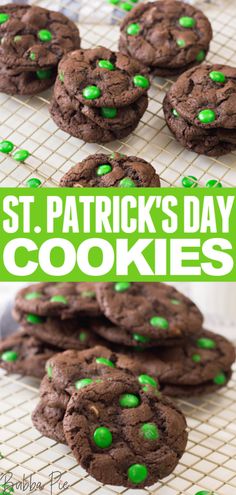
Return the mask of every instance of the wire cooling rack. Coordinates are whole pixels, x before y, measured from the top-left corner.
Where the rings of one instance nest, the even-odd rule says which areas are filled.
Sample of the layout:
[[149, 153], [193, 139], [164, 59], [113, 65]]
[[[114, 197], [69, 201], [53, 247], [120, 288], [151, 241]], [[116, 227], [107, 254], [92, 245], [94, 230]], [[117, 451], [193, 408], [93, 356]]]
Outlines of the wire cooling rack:
[[[204, 186], [209, 179], [214, 178], [220, 180], [224, 186], [236, 186], [236, 153], [231, 153], [217, 159], [198, 155], [183, 148], [175, 139], [165, 125], [162, 109], [162, 101], [172, 82], [167, 79], [155, 78], [149, 91], [150, 99], [149, 106], [136, 130], [124, 140], [112, 142], [106, 145], [88, 144], [70, 136], [57, 128], [49, 116], [48, 107], [51, 95], [51, 90], [34, 97], [13, 97], [0, 93], [0, 140], [9, 139], [19, 148], [27, 149], [31, 154], [24, 164], [15, 162], [9, 155], [0, 154], [0, 186], [7, 187], [24, 186], [29, 178], [38, 177], [45, 186], [57, 186], [61, 177], [69, 168], [89, 154], [99, 151], [118, 151], [132, 155], [138, 155], [151, 162], [161, 176], [163, 186], [180, 186], [183, 176], [192, 175], [198, 179], [200, 185]], [[53, 3], [49, 0], [32, 1], [40, 6], [61, 10], [79, 24], [83, 48], [101, 45], [117, 50], [119, 34], [119, 21], [124, 15], [124, 11], [118, 7], [108, 4], [106, 0], [55, 0]], [[201, 1], [189, 0], [189, 3], [195, 4], [203, 9], [212, 22], [214, 35], [207, 61], [236, 65], [236, 0], [209, 0]], [[7, 3], [1, 0], [0, 4]]]
[[[16, 483], [22, 481], [24, 477], [42, 485], [44, 489], [33, 492], [37, 495], [56, 495], [63, 493], [85, 495], [113, 495], [117, 494], [134, 495], [193, 495], [200, 490], [207, 490], [215, 495], [234, 495], [236, 490], [236, 369], [234, 375], [227, 388], [219, 390], [217, 393], [189, 401], [179, 401], [180, 406], [186, 415], [189, 429], [189, 439], [187, 449], [174, 473], [164, 480], [147, 489], [140, 489], [130, 490], [123, 487], [105, 486], [90, 477], [77, 463], [67, 447], [44, 437], [32, 426], [30, 415], [38, 401], [37, 381], [16, 376], [6, 376], [1, 369], [0, 388], [0, 475], [7, 472], [12, 473], [12, 482]], [[50, 485], [50, 476], [52, 472], [61, 474], [61, 480], [68, 483], [69, 489], [63, 491], [55, 484], [52, 491]], [[29, 495], [29, 490], [18, 487], [14, 493]]]

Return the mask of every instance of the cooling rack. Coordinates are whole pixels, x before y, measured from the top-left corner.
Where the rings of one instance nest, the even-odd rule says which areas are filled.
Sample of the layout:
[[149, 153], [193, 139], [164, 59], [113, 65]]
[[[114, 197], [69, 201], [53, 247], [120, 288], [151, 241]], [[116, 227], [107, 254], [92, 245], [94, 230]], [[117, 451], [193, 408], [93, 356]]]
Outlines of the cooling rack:
[[[15, 162], [9, 155], [0, 154], [0, 186], [11, 187], [24, 186], [29, 178], [38, 177], [44, 186], [57, 186], [61, 177], [69, 168], [89, 154], [99, 151], [111, 152], [115, 151], [140, 156], [151, 162], [160, 175], [163, 186], [180, 186], [183, 176], [192, 175], [198, 179], [199, 185], [204, 186], [209, 179], [218, 179], [225, 186], [236, 186], [236, 153], [231, 153], [218, 159], [210, 158], [187, 151], [177, 142], [165, 125], [162, 109], [162, 100], [171, 83], [168, 79], [155, 78], [149, 91], [150, 99], [149, 106], [136, 130], [124, 140], [112, 142], [105, 145], [89, 144], [70, 136], [57, 128], [49, 116], [48, 107], [51, 95], [51, 90], [34, 97], [13, 97], [0, 93], [0, 139], [10, 139], [18, 149], [27, 149], [31, 154], [24, 164]], [[105, 0], [56, 0], [52, 3], [48, 0], [38, 0], [30, 3], [62, 11], [79, 24], [84, 48], [101, 44], [109, 48], [117, 49], [119, 33], [119, 21], [125, 14], [121, 8], [110, 4]], [[202, 8], [212, 22], [214, 37], [207, 60], [209, 61], [236, 65], [236, 0], [212, 0], [198, 1], [190, 0], [189, 2]], [[0, 4], [6, 3], [1, 0]]]
[[[105, 486], [93, 479], [78, 465], [67, 447], [44, 437], [32, 427], [30, 416], [38, 400], [37, 381], [17, 376], [8, 376], [1, 370], [0, 383], [0, 473], [11, 472], [15, 483], [31, 476], [32, 482], [40, 482], [43, 487], [43, 491], [34, 491], [35, 495], [56, 495], [63, 493], [70, 495], [113, 495], [117, 494], [134, 495], [193, 495], [200, 490], [207, 490], [217, 495], [235, 495], [236, 489], [236, 367], [233, 377], [227, 388], [219, 390], [217, 393], [193, 400], [180, 400], [179, 404], [186, 416], [189, 429], [189, 439], [187, 449], [175, 471], [169, 477], [147, 489], [138, 489], [132, 490], [121, 487]], [[59, 486], [54, 486], [52, 492], [50, 485], [50, 476], [52, 472], [60, 474], [63, 481], [68, 483], [69, 487], [66, 491], [61, 491]], [[22, 494], [29, 495], [29, 491], [19, 488], [15, 489], [15, 494]]]

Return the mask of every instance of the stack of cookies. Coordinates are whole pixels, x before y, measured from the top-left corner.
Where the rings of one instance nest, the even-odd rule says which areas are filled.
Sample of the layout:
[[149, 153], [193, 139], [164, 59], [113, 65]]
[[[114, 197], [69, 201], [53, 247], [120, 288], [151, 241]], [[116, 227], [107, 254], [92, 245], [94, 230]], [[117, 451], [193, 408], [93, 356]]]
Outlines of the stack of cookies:
[[62, 14], [36, 6], [20, 5], [16, 3], [0, 6], [0, 91], [9, 94], [31, 95], [39, 93], [52, 85], [55, 79], [58, 63], [65, 54], [80, 47], [80, 37], [78, 29], [75, 24]]
[[56, 124], [63, 130], [74, 136], [87, 142], [93, 142], [102, 143], [123, 138], [130, 134], [137, 126], [148, 105], [147, 91], [149, 87], [149, 83], [144, 66], [136, 60], [119, 52], [115, 52], [103, 47], [74, 51], [66, 55], [59, 64], [58, 74], [54, 89], [54, 95], [50, 109], [51, 115]]

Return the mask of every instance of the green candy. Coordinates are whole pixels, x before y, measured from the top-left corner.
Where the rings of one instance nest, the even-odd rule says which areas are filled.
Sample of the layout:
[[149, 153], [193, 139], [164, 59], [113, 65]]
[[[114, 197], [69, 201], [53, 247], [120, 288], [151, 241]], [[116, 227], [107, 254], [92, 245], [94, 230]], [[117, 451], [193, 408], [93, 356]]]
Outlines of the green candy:
[[134, 464], [130, 466], [128, 470], [128, 477], [130, 481], [134, 484], [139, 484], [145, 481], [148, 475], [148, 471], [145, 465], [139, 464]]
[[26, 150], [22, 150], [24, 149], [16, 151], [13, 155], [13, 159], [16, 161], [20, 162], [24, 162], [30, 155], [30, 153]]
[[150, 338], [136, 333], [134, 333], [133, 336], [133, 340], [134, 340], [141, 343], [148, 343], [150, 342]]
[[119, 183], [119, 187], [129, 188], [132, 187], [136, 187], [136, 185], [133, 180], [128, 177], [121, 179], [121, 181]]
[[197, 178], [194, 176], [188, 175], [190, 176], [187, 176], [182, 179], [182, 183], [183, 187], [188, 188], [192, 187], [193, 188], [197, 187], [198, 185]]
[[112, 63], [108, 60], [101, 60], [98, 62], [98, 66], [103, 69], [111, 70], [111, 71], [115, 69], [115, 67], [113, 63]]
[[180, 115], [179, 114], [176, 109], [172, 109], [172, 114], [175, 118], [179, 118]]
[[165, 318], [157, 316], [155, 316], [150, 319], [150, 323], [153, 327], [157, 327], [163, 329], [167, 329], [169, 327], [169, 323], [168, 322]]
[[108, 428], [104, 427], [99, 427], [94, 431], [93, 438], [95, 443], [98, 447], [103, 449], [106, 448], [110, 447], [111, 444], [113, 439], [112, 434]]
[[178, 38], [176, 42], [177, 44], [180, 48], [181, 48], [185, 47], [186, 43], [184, 39], [179, 38], [179, 40]]
[[225, 384], [227, 380], [226, 376], [224, 372], [221, 372], [215, 376], [213, 380], [214, 383], [218, 385], [223, 385]]
[[150, 84], [148, 78], [147, 78], [142, 75], [141, 75], [138, 74], [133, 77], [133, 82], [136, 87], [140, 87], [145, 89], [149, 88]]
[[85, 332], [80, 332], [79, 336], [79, 340], [82, 342], [85, 342], [87, 339], [87, 333]]
[[138, 23], [134, 23], [130, 24], [127, 28], [127, 34], [133, 36], [138, 35], [139, 31], [140, 31], [141, 27]]
[[83, 388], [89, 385], [89, 384], [93, 383], [93, 379], [89, 378], [84, 378], [86, 379], [81, 379], [75, 382], [75, 388], [78, 390]]
[[202, 362], [201, 361], [201, 356], [198, 354], [193, 354], [192, 357], [192, 361], [196, 363]]
[[13, 150], [14, 146], [14, 145], [11, 141], [7, 140], [4, 140], [0, 142], [0, 152], [7, 154], [8, 154]]
[[36, 56], [34, 52], [31, 52], [29, 56], [30, 60], [34, 61], [36, 58]]
[[205, 109], [201, 111], [200, 111], [197, 117], [198, 120], [203, 124], [208, 124], [215, 121], [216, 119], [216, 115], [214, 111], [210, 109]]
[[94, 299], [96, 298], [96, 293], [93, 291], [91, 291], [87, 290], [89, 291], [84, 291], [81, 293], [81, 297], [83, 298], [87, 298]]
[[64, 82], [64, 74], [61, 70], [58, 74], [58, 77], [61, 82]]
[[96, 363], [99, 364], [105, 365], [112, 368], [115, 368], [115, 364], [110, 360], [102, 357], [98, 358], [96, 358]]
[[211, 188], [221, 188], [223, 187], [221, 183], [220, 181], [219, 183], [219, 181], [215, 179], [213, 179], [209, 180], [206, 184], [206, 187]]
[[38, 292], [34, 291], [36, 292], [31, 292], [26, 294], [24, 298], [27, 300], [32, 300], [40, 298], [42, 295], [42, 293]]
[[160, 435], [158, 429], [154, 423], [146, 423], [141, 426], [140, 431], [141, 435], [143, 436], [145, 440], [149, 440], [153, 441], [158, 439]]
[[115, 291], [118, 292], [125, 292], [130, 288], [131, 284], [132, 283], [126, 282], [117, 282], [114, 286]]
[[139, 406], [140, 402], [140, 401], [139, 397], [133, 394], [126, 393], [126, 394], [121, 395], [120, 400], [119, 398], [119, 403], [122, 408], [135, 408]]
[[12, 485], [11, 487], [10, 485], [6, 483], [1, 485], [0, 486], [0, 495], [12, 495], [14, 493], [14, 489]]
[[216, 344], [214, 340], [207, 338], [200, 338], [196, 340], [197, 347], [198, 347], [202, 349], [214, 349], [216, 348]]
[[43, 30], [38, 31], [38, 38], [41, 40], [39, 41], [48, 42], [52, 40], [52, 36], [51, 32], [45, 29], [41, 29]]
[[63, 304], [67, 304], [67, 299], [62, 295], [56, 295], [52, 297], [51, 296], [50, 302], [58, 302]]
[[28, 314], [26, 318], [27, 322], [31, 324], [38, 324], [43, 322], [44, 320], [43, 318], [37, 315], [33, 314]]
[[0, 24], [3, 24], [9, 20], [10, 16], [9, 14], [4, 13], [0, 13]]
[[5, 361], [6, 362], [15, 362], [18, 358], [18, 353], [14, 351], [8, 350], [10, 351], [5, 351], [1, 356], [1, 360]]
[[181, 303], [179, 300], [175, 299], [171, 299], [170, 302], [174, 305], [180, 305]]
[[144, 374], [140, 375], [139, 374], [138, 380], [141, 385], [149, 385], [156, 388], [157, 387], [157, 383], [155, 379], [148, 375]]
[[107, 118], [111, 119], [116, 117], [118, 112], [116, 108], [108, 107], [102, 107], [100, 110], [101, 115], [103, 118]]
[[112, 168], [113, 167], [109, 164], [103, 164], [99, 166], [98, 167], [96, 172], [97, 176], [102, 176], [107, 174], [111, 172]]
[[90, 85], [90, 86], [85, 87], [82, 93], [84, 98], [90, 100], [92, 100], [100, 97], [101, 95], [101, 89], [94, 85]]
[[46, 368], [46, 370], [48, 378], [52, 379], [53, 369], [52, 371], [52, 366], [48, 365]]
[[211, 71], [209, 74], [210, 79], [214, 82], [221, 83], [225, 83], [226, 79], [226, 77], [223, 72], [217, 71]]
[[196, 495], [214, 495], [214, 494], [211, 490], [211, 492], [203, 490], [204, 491], [200, 491], [195, 494]]
[[179, 18], [179, 24], [184, 28], [191, 28], [195, 27], [196, 23], [196, 20], [192, 17], [186, 16], [182, 16], [184, 17]]
[[196, 61], [198, 62], [202, 62], [205, 58], [206, 56], [206, 52], [204, 50], [200, 50], [196, 57]]
[[133, 7], [130, 3], [126, 2], [120, 4], [120, 8], [128, 12], [129, 11], [131, 11]]
[[113, 5], [115, 5], [119, 4], [120, 0], [108, 0], [108, 4], [109, 3]]
[[37, 188], [41, 185], [41, 181], [37, 178], [31, 178], [29, 179], [28, 179], [26, 183], [28, 187], [33, 188]]
[[45, 70], [41, 69], [40, 69], [36, 71], [36, 75], [38, 79], [42, 80], [46, 80], [51, 78], [50, 77], [52, 76], [52, 70], [50, 69]]

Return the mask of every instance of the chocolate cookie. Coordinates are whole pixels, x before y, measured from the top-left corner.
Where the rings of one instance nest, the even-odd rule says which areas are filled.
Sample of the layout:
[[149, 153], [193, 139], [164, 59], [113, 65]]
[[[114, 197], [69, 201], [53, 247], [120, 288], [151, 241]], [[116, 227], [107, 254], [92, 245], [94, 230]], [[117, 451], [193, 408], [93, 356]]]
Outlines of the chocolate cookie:
[[147, 162], [141, 158], [132, 156], [128, 157], [118, 153], [112, 153], [110, 156], [103, 153], [99, 153], [97, 154], [91, 155], [70, 169], [62, 178], [60, 182], [60, 187], [160, 187], [160, 179], [154, 168]]
[[126, 106], [135, 102], [148, 92], [149, 85], [149, 81], [146, 74], [146, 68], [138, 61], [119, 52], [114, 52], [106, 48], [100, 46], [95, 48], [84, 50], [77, 50], [66, 55], [60, 63], [58, 68], [60, 81], [64, 84], [65, 90], [69, 95], [87, 107], [108, 107], [117, 108]]
[[182, 345], [169, 348], [158, 348], [153, 351], [146, 351], [131, 356], [137, 360], [142, 371], [158, 378], [161, 391], [165, 394], [178, 397], [187, 396], [191, 397], [205, 393], [209, 393], [217, 390], [221, 387], [226, 385], [231, 376], [231, 367], [235, 360], [235, 348], [229, 341], [222, 336], [206, 330], [202, 330], [200, 334], [196, 336], [190, 336]]
[[[97, 298], [104, 315], [116, 325], [127, 330], [131, 334], [133, 339], [134, 334], [152, 339], [164, 341], [186, 337], [200, 331], [203, 318], [199, 310], [193, 302], [178, 291], [174, 287], [161, 283], [141, 283], [137, 282], [133, 283], [123, 282], [113, 283], [98, 283], [96, 287]], [[119, 343], [123, 343], [121, 339]]]
[[39, 320], [41, 319], [33, 318], [32, 315], [58, 317], [62, 319], [69, 319], [79, 315], [82, 316], [97, 316], [101, 314], [99, 306], [96, 299], [95, 285], [88, 282], [75, 283], [71, 282], [65, 283], [50, 282], [48, 283], [41, 283], [30, 285], [22, 289], [17, 293], [15, 301], [15, 308], [20, 314], [25, 313], [29, 314], [26, 319], [28, 323], [38, 324], [43, 322]]
[[166, 96], [163, 107], [167, 124], [177, 139], [184, 146], [190, 150], [200, 154], [205, 154], [209, 156], [218, 156], [229, 152], [236, 149], [236, 119], [235, 115], [236, 109], [236, 69], [228, 66], [208, 64], [188, 71], [178, 78]]
[[187, 442], [186, 421], [181, 411], [166, 398], [161, 397], [155, 387], [149, 386], [142, 387], [138, 379], [120, 373], [100, 383], [94, 382], [73, 395], [68, 405], [63, 424], [66, 439], [76, 459], [89, 474], [102, 483], [133, 488], [140, 488], [154, 484], [160, 479], [170, 474], [175, 468], [184, 451]]
[[126, 107], [118, 108], [119, 109], [109, 107], [104, 109], [94, 108], [89, 107], [79, 102], [76, 98], [69, 95], [65, 88], [64, 83], [57, 78], [54, 90], [54, 95], [50, 107], [50, 113], [55, 123], [64, 131], [75, 137], [82, 139], [86, 142], [94, 142], [103, 143], [126, 137], [136, 128], [148, 105], [148, 100], [146, 95], [141, 96], [137, 101]]
[[70, 397], [75, 391], [87, 386], [91, 383], [109, 375], [113, 375], [121, 371], [130, 374], [138, 374], [139, 370], [138, 363], [130, 357], [112, 351], [100, 345], [88, 350], [79, 352], [74, 350], [67, 351], [56, 355], [54, 359], [48, 361], [47, 366], [47, 374], [41, 382], [40, 391], [40, 402], [33, 414], [32, 419], [35, 426], [41, 433], [63, 443], [66, 443], [65, 438], [63, 433], [62, 422]]
[[12, 75], [0, 67], [0, 92], [12, 95], [16, 94], [23, 95], [34, 95], [46, 90], [54, 83], [56, 76], [56, 70], [52, 69], [40, 69], [35, 72], [23, 72], [18, 74]]
[[46, 345], [36, 338], [29, 335], [26, 331], [22, 330], [14, 334], [0, 343], [0, 367], [4, 369], [9, 373], [19, 374], [42, 378], [45, 373], [45, 365], [48, 359], [54, 354], [58, 352], [58, 348], [48, 345]]
[[121, 25], [121, 32], [119, 46], [120, 50], [145, 64], [155, 75], [164, 76], [173, 76], [183, 72], [194, 65], [200, 64], [205, 58], [208, 51], [210, 42], [212, 38], [212, 29], [210, 23], [204, 14], [193, 6], [183, 2], [159, 0], [161, 1], [142, 3], [138, 5], [126, 16]]

